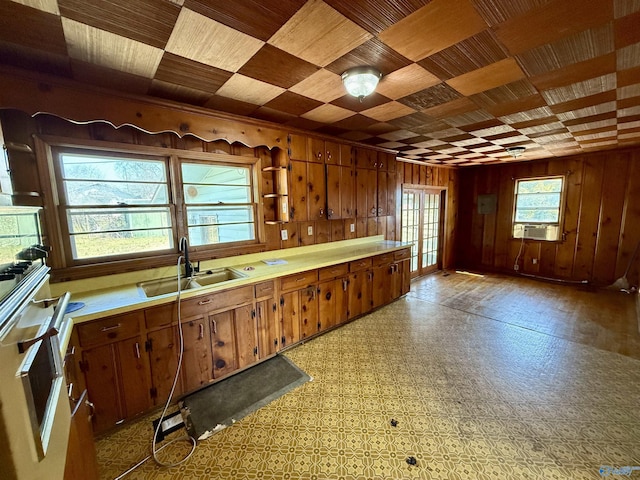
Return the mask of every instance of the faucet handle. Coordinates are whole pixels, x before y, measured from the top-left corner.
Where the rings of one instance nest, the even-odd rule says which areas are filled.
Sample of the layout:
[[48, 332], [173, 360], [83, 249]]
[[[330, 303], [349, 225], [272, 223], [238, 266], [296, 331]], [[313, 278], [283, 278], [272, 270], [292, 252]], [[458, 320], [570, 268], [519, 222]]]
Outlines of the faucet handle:
[[198, 260], [196, 265], [194, 266], [193, 267], [193, 272], [196, 273], [200, 272], [200, 260]]

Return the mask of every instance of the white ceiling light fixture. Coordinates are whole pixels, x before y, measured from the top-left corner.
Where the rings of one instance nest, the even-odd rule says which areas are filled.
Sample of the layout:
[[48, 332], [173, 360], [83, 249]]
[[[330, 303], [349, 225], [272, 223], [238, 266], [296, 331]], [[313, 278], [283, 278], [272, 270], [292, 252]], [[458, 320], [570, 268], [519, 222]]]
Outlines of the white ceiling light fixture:
[[507, 147], [506, 150], [511, 156], [515, 159], [522, 155], [525, 151], [525, 147], [521, 146], [517, 146], [515, 147]]
[[354, 67], [344, 72], [341, 77], [346, 90], [351, 95], [357, 98], [362, 102], [364, 98], [374, 92], [382, 75], [382, 73], [373, 67], [365, 66], [360, 67]]

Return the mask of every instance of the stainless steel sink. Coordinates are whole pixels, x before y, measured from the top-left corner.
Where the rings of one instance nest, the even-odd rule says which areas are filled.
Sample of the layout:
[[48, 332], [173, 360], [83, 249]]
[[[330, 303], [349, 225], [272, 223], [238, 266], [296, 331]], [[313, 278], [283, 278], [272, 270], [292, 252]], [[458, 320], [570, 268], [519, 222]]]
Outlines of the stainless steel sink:
[[[223, 268], [215, 270], [209, 270], [204, 273], [200, 273], [191, 278], [181, 278], [180, 290], [190, 290], [217, 284], [246, 277], [247, 276], [229, 268]], [[137, 285], [140, 291], [147, 297], [152, 297], [172, 293], [176, 293], [178, 289], [176, 278], [172, 277], [165, 278], [138, 283]]]

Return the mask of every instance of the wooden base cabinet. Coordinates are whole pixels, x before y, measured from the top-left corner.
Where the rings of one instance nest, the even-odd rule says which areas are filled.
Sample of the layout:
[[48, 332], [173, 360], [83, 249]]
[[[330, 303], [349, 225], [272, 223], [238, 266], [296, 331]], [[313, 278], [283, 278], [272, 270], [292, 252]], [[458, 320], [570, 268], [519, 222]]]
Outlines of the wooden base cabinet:
[[64, 480], [98, 480], [99, 476], [96, 455], [96, 451], [91, 423], [91, 408], [87, 396], [87, 391], [84, 390], [75, 405], [72, 412], [67, 451], [67, 455], [64, 474]]

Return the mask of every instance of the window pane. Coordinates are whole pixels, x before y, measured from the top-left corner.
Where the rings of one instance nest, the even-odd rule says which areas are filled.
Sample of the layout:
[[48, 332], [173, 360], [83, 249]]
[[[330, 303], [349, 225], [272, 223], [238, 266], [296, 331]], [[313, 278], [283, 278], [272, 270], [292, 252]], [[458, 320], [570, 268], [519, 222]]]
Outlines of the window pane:
[[519, 195], [517, 200], [518, 208], [558, 208], [560, 204], [560, 193], [550, 193], [546, 194], [541, 194]]
[[143, 204], [168, 204], [168, 190], [166, 184], [150, 183], [112, 182], [68, 180], [64, 182], [68, 205], [111, 205], [124, 204], [128, 205]]
[[251, 203], [251, 191], [250, 187], [244, 186], [226, 186], [218, 185], [214, 186], [204, 185], [184, 185], [184, 197], [187, 204], [223, 203], [230, 204], [245, 203], [243, 204]]
[[200, 245], [244, 241], [255, 239], [255, 229], [253, 208], [249, 206], [230, 207], [226, 206], [212, 206], [208, 207], [191, 207], [187, 208], [189, 231], [189, 240], [192, 245]]
[[514, 222], [527, 223], [559, 223], [562, 186], [563, 178], [543, 178], [531, 180], [520, 180], [517, 184], [516, 207], [514, 218]]
[[523, 223], [558, 223], [558, 209], [547, 209], [535, 208], [533, 209], [518, 209], [516, 213], [515, 221]]
[[113, 182], [123, 181], [166, 183], [166, 172], [163, 161], [157, 160], [144, 160], [94, 155], [84, 155], [63, 153], [61, 157], [61, 166], [62, 176], [64, 180], [74, 179], [97, 180]]
[[518, 182], [518, 194], [527, 193], [534, 193], [561, 192], [562, 188], [562, 178], [553, 178], [551, 179], [529, 180], [523, 180]]
[[250, 185], [250, 167], [187, 163], [182, 163], [183, 184], [220, 185]]
[[171, 226], [170, 213], [169, 208], [153, 208], [141, 209], [128, 208], [106, 209], [69, 209], [68, 214], [68, 220], [70, 233], [110, 232], [121, 233], [123, 237], [129, 235], [132, 230], [140, 230], [160, 228], [167, 228]]
[[171, 228], [134, 232], [118, 232], [83, 234], [77, 235], [73, 233], [70, 237], [74, 259], [82, 259], [96, 257], [128, 254], [171, 249], [173, 245]]

